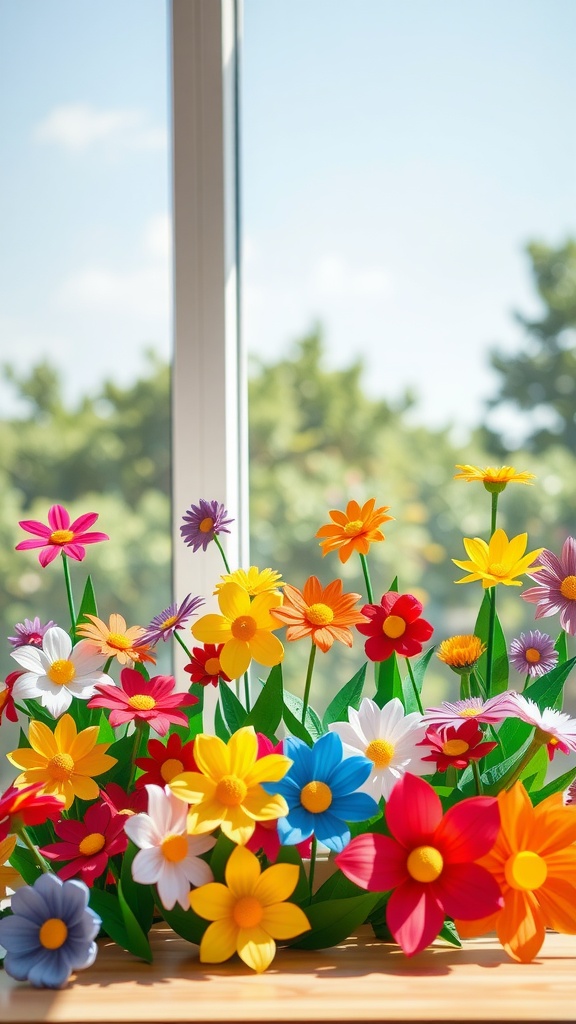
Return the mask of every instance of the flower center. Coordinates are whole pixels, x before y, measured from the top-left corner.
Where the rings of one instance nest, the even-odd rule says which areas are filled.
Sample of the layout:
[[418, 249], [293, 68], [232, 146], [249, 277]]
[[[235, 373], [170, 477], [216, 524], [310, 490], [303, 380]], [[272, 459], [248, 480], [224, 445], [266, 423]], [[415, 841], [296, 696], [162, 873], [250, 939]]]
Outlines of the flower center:
[[562, 596], [570, 600], [576, 600], [576, 576], [570, 575], [564, 578], [560, 586], [560, 591]]
[[54, 683], [58, 685], [64, 685], [69, 683], [76, 677], [76, 670], [72, 661], [65, 659], [58, 659], [52, 663], [47, 671], [48, 678]]
[[128, 703], [130, 707], [137, 711], [146, 711], [151, 710], [156, 707], [156, 701], [150, 696], [146, 694], [137, 694], [129, 698]]
[[69, 780], [74, 770], [75, 765], [72, 757], [66, 753], [58, 753], [49, 760], [47, 766], [48, 771], [52, 778], [61, 781]]
[[206, 517], [200, 522], [199, 526], [199, 530], [204, 533], [209, 533], [213, 528], [214, 524], [214, 520], [210, 517]]
[[233, 918], [238, 927], [245, 929], [252, 928], [258, 926], [263, 916], [263, 911], [260, 902], [254, 896], [246, 896], [238, 899], [233, 909]]
[[441, 875], [443, 868], [443, 859], [441, 853], [434, 847], [423, 845], [412, 850], [408, 857], [406, 866], [409, 873], [416, 881], [423, 882], [430, 882], [434, 881]]
[[46, 949], [55, 950], [60, 948], [66, 940], [68, 935], [68, 929], [64, 921], [58, 918], [48, 918], [42, 925], [39, 930], [39, 940], [41, 945]]
[[313, 780], [303, 787], [300, 794], [300, 801], [303, 807], [308, 811], [312, 813], [321, 813], [328, 809], [332, 802], [332, 792], [329, 786], [321, 781]]
[[186, 836], [181, 834], [170, 834], [163, 839], [161, 845], [161, 851], [166, 860], [172, 863], [179, 863], [188, 855], [188, 841]]
[[323, 626], [332, 622], [334, 618], [334, 612], [329, 606], [323, 603], [316, 603], [308, 607], [306, 615], [307, 618], [312, 625]]
[[111, 633], [108, 634], [106, 643], [111, 647], [122, 651], [127, 650], [132, 647], [132, 641], [128, 639], [126, 635], [117, 633]]
[[458, 713], [460, 717], [468, 718], [475, 717], [479, 716], [482, 712], [482, 708], [471, 707], [465, 708], [459, 711]]
[[232, 807], [240, 805], [244, 799], [247, 793], [247, 787], [243, 780], [234, 775], [226, 775], [218, 782], [215, 794], [218, 801], [226, 806]]
[[162, 623], [160, 628], [165, 629], [172, 627], [176, 623], [178, 622], [178, 615], [173, 615], [168, 618]]
[[452, 739], [444, 742], [442, 747], [442, 751], [445, 755], [452, 756], [456, 756], [464, 753], [470, 749], [469, 744], [462, 740], [456, 739]]
[[488, 564], [487, 570], [490, 575], [500, 578], [502, 578], [508, 575], [508, 569], [502, 562], [498, 562]]
[[527, 648], [525, 652], [525, 657], [527, 662], [534, 663], [538, 663], [541, 659], [541, 654], [537, 649], [533, 648]]
[[351, 537], [356, 536], [363, 530], [364, 524], [362, 520], [356, 520], [347, 522], [343, 529], [344, 534]]
[[52, 533], [49, 538], [49, 543], [56, 545], [64, 545], [71, 542], [74, 538], [74, 534], [71, 530], [61, 529], [62, 530], [57, 530]]
[[406, 629], [406, 623], [404, 619], [396, 615], [388, 615], [384, 621], [382, 627], [383, 633], [388, 637], [392, 639], [398, 638], [402, 636]]
[[206, 660], [204, 668], [207, 675], [219, 675], [220, 671], [220, 663], [218, 657], [213, 657]]
[[163, 780], [168, 783], [175, 777], [184, 771], [184, 764], [179, 760], [174, 758], [170, 758], [163, 762], [160, 769], [160, 773]]
[[387, 768], [391, 762], [395, 752], [395, 745], [386, 740], [378, 739], [370, 742], [365, 751], [365, 756], [371, 760], [377, 769]]
[[94, 855], [102, 850], [106, 842], [105, 836], [101, 833], [95, 832], [84, 837], [84, 838], [79, 845], [79, 852], [83, 855], [88, 857]]
[[533, 851], [525, 850], [512, 855], [505, 864], [505, 876], [507, 883], [515, 890], [533, 891], [541, 887], [546, 880], [548, 872], [545, 860]]
[[231, 625], [231, 631], [234, 638], [244, 641], [248, 641], [253, 638], [257, 630], [257, 624], [254, 618], [248, 615], [244, 615], [236, 618]]

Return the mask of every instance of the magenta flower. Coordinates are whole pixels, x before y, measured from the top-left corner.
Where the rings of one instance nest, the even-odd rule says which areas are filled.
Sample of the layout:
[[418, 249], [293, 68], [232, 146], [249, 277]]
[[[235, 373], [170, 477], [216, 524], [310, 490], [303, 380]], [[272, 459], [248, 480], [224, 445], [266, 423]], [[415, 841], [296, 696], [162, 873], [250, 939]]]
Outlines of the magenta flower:
[[95, 685], [97, 695], [89, 701], [88, 707], [110, 709], [109, 721], [113, 728], [131, 721], [138, 723], [146, 723], [161, 736], [166, 734], [171, 724], [188, 726], [188, 718], [179, 708], [198, 703], [198, 698], [187, 693], [175, 692], [175, 681], [173, 676], [156, 676], [147, 681], [135, 669], [125, 668], [121, 671], [120, 686], [105, 684]]
[[57, 870], [57, 874], [61, 879], [80, 878], [88, 887], [92, 887], [95, 880], [103, 874], [107, 867], [109, 858], [114, 855], [124, 853], [127, 847], [128, 838], [124, 831], [125, 817], [113, 812], [105, 802], [89, 806], [81, 821], [62, 819], [55, 823], [54, 830], [62, 841], [46, 845], [40, 851], [46, 859], [59, 863], [65, 861], [70, 862]]
[[453, 702], [443, 702], [440, 706], [428, 708], [424, 710], [423, 724], [427, 727], [431, 725], [441, 726], [456, 725], [466, 720], [473, 719], [477, 722], [491, 724], [497, 723], [509, 717], [517, 716], [517, 705], [514, 699], [519, 695], [514, 691], [507, 691], [485, 701], [478, 697], [473, 697]]
[[553, 640], [548, 634], [542, 633], [537, 629], [526, 634], [522, 632], [519, 637], [512, 640], [510, 647], [510, 658], [511, 662], [518, 672], [531, 677], [537, 677], [545, 674], [555, 667], [558, 661], [558, 653], [555, 648]]
[[175, 602], [154, 618], [139, 638], [139, 644], [156, 645], [160, 640], [167, 641], [177, 629], [181, 629], [190, 616], [204, 603], [204, 597], [193, 597], [189, 593], [179, 608]]
[[16, 546], [16, 550], [42, 549], [39, 554], [39, 562], [44, 567], [54, 560], [60, 552], [75, 560], [82, 561], [85, 556], [85, 545], [108, 540], [108, 535], [98, 532], [87, 532], [98, 518], [98, 513], [86, 513], [70, 523], [70, 515], [63, 506], [53, 505], [48, 512], [48, 526], [34, 520], [20, 521], [19, 525], [27, 532], [33, 534], [37, 539], [24, 540]]
[[182, 537], [187, 546], [191, 546], [195, 552], [201, 547], [206, 551], [209, 543], [220, 533], [229, 533], [227, 526], [234, 521], [230, 518], [226, 518], [228, 514], [224, 506], [216, 501], [207, 501], [201, 498], [198, 505], [192, 504], [183, 517], [183, 524], [180, 528]]
[[560, 626], [571, 635], [576, 635], [576, 538], [568, 537], [564, 543], [560, 559], [548, 549], [543, 550], [539, 557], [539, 563], [542, 567], [538, 575], [530, 578], [535, 579], [538, 585], [523, 592], [521, 596], [527, 601], [537, 605], [535, 615], [536, 619], [560, 613]]
[[[147, 811], [147, 795], [144, 790], [137, 789], [129, 793], [116, 783], [110, 782], [100, 792], [100, 797], [104, 803], [108, 805], [114, 815], [130, 816]], [[151, 741], [159, 743], [161, 741]]]
[[17, 623], [14, 628], [17, 635], [13, 637], [8, 637], [9, 643], [15, 648], [26, 646], [32, 646], [40, 648], [43, 646], [43, 638], [47, 630], [56, 624], [51, 620], [45, 624], [41, 623], [40, 618], [37, 616], [32, 620], [25, 618], [24, 623]]

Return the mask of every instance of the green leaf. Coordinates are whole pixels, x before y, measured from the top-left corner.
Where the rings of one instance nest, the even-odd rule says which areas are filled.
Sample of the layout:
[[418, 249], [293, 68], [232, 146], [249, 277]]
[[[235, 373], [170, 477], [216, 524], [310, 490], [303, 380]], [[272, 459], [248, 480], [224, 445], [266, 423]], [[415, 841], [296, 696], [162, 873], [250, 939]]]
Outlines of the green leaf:
[[326, 880], [313, 896], [313, 903], [323, 902], [327, 900], [340, 900], [351, 897], [364, 894], [364, 890], [345, 876], [338, 868]]
[[[305, 728], [309, 735], [313, 740], [318, 739], [326, 730], [323, 728], [322, 723], [318, 715], [310, 705], [306, 711]], [[303, 701], [298, 697], [284, 690], [284, 708], [289, 710], [293, 716], [297, 718], [300, 724], [302, 721]]]
[[116, 944], [137, 956], [151, 962], [152, 957], [148, 941], [137, 922], [119, 888], [117, 895], [109, 891], [93, 887], [90, 891], [89, 905], [102, 920], [102, 929]]
[[216, 704], [214, 723], [215, 721], [215, 732], [218, 737], [226, 743], [227, 743], [230, 738], [230, 732], [224, 720], [220, 704]]
[[17, 845], [9, 859], [11, 866], [17, 870], [28, 885], [33, 885], [37, 878], [42, 874], [42, 870], [37, 864], [29, 850], [25, 847]]
[[336, 945], [351, 935], [358, 926], [362, 925], [383, 898], [383, 893], [366, 893], [362, 895], [340, 900], [317, 902], [304, 910], [312, 929], [292, 943], [296, 948], [312, 950], [321, 949]]
[[289, 897], [289, 901], [301, 905], [310, 900], [310, 891], [308, 879], [303, 863], [301, 855], [295, 846], [281, 846], [278, 853], [275, 864], [291, 864], [299, 868], [299, 872], [298, 881], [293, 892]]
[[129, 943], [126, 948], [134, 955], [150, 963], [153, 958], [148, 938], [146, 933], [142, 927], [124, 895], [122, 883], [120, 880], [117, 889], [119, 904], [127, 934]]
[[132, 770], [132, 757], [135, 740], [134, 734], [130, 734], [115, 741], [107, 750], [107, 754], [117, 759], [117, 763], [108, 772], [106, 776], [106, 785], [110, 782], [114, 782], [123, 787], [123, 789], [127, 790]]
[[156, 905], [163, 918], [173, 931], [189, 942], [199, 945], [204, 933], [209, 925], [208, 921], [198, 916], [191, 908], [184, 911], [177, 902], [172, 910], [166, 910], [162, 905], [158, 899], [156, 899]]
[[387, 660], [377, 663], [375, 668], [376, 688], [374, 699], [375, 703], [381, 708], [394, 697], [403, 700], [403, 691], [402, 682], [398, 665], [398, 660], [395, 651]]
[[79, 610], [76, 621], [76, 626], [87, 622], [87, 615], [98, 616], [95, 592], [90, 574], [87, 578]]
[[565, 790], [569, 787], [576, 777], [576, 766], [553, 780], [544, 787], [538, 791], [531, 791], [530, 798], [534, 806], [538, 804], [548, 797]]
[[[508, 686], [509, 668], [506, 639], [497, 613], [495, 618], [494, 641], [492, 656], [492, 679], [491, 692], [487, 696], [492, 697], [506, 690]], [[474, 629], [474, 634], [480, 638], [484, 643], [488, 642], [490, 610], [490, 588], [486, 588]], [[478, 670], [485, 680], [487, 672], [487, 651], [479, 659]]]
[[147, 934], [152, 924], [154, 908], [154, 899], [150, 886], [136, 883], [132, 876], [132, 865], [134, 858], [139, 851], [133, 842], [129, 841], [128, 846], [122, 858], [120, 879], [122, 888], [122, 893], [142, 930]]
[[220, 688], [220, 699], [225, 720], [232, 734], [246, 724], [247, 712], [229, 685], [223, 684]]
[[558, 662], [561, 664], [567, 661], [568, 657], [567, 636], [566, 632], [562, 630], [558, 636], [554, 645], [555, 649], [558, 653]]
[[565, 682], [576, 663], [576, 656], [557, 666], [549, 672], [541, 676], [528, 686], [523, 692], [523, 696], [534, 701], [542, 712], [547, 706], [560, 710], [562, 706], [563, 688]]
[[442, 939], [450, 944], [460, 948], [463, 946], [459, 936], [454, 922], [450, 919], [446, 919], [438, 937]]
[[293, 736], [303, 741], [309, 746], [313, 746], [313, 740], [307, 730], [290, 710], [286, 705], [284, 705], [283, 714], [284, 722], [289, 733]]
[[245, 722], [246, 725], [252, 725], [256, 731], [265, 735], [271, 740], [275, 738], [275, 734], [282, 719], [283, 707], [283, 681], [282, 668], [280, 664], [272, 668], [266, 681], [262, 683], [263, 687], [254, 705]]
[[348, 721], [348, 709], [351, 707], [357, 710], [360, 705], [366, 675], [367, 663], [365, 663], [351, 679], [339, 690], [326, 709], [322, 723], [325, 731], [332, 722]]
[[[402, 703], [407, 714], [420, 711], [413, 684], [409, 674], [407, 674], [402, 681]], [[421, 694], [426, 670], [436, 648], [433, 646], [414, 664], [413, 669], [414, 680], [418, 694]]]
[[523, 782], [527, 791], [531, 793], [534, 790], [539, 790], [544, 783], [549, 765], [549, 759], [545, 745], [539, 749], [519, 777]]
[[215, 881], [223, 883], [225, 878], [225, 870], [229, 857], [236, 847], [236, 844], [222, 833], [220, 833], [210, 855], [210, 864], [214, 877]]

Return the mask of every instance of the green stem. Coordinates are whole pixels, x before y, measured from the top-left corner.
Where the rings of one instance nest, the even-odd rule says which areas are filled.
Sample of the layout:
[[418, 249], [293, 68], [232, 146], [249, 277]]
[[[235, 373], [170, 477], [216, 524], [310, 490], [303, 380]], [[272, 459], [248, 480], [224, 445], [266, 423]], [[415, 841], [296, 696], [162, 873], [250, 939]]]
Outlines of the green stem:
[[462, 673], [461, 677], [460, 692], [460, 698], [463, 700], [471, 698], [470, 677], [470, 673]]
[[51, 873], [50, 867], [28, 835], [25, 827], [22, 825], [16, 829], [16, 833], [25, 845], [31, 854], [35, 862], [43, 873]]
[[76, 636], [76, 618], [69, 566], [67, 557], [62, 551], [62, 558], [65, 582], [70, 615], [71, 619], [71, 636], [74, 643]]
[[214, 534], [214, 540], [220, 552], [223, 559], [226, 571], [229, 575], [231, 571], [227, 560], [226, 555], [217, 534]]
[[481, 796], [483, 793], [483, 789], [480, 774], [478, 763], [477, 761], [472, 761], [472, 766], [476, 787], [477, 796]]
[[110, 670], [111, 665], [114, 660], [114, 655], [113, 655], [108, 658], [102, 671], [103, 671], [104, 674], [108, 674]]
[[420, 714], [424, 715], [424, 711], [420, 696], [410, 662], [408, 658], [406, 658], [406, 662], [411, 683], [413, 689], [414, 695], [416, 699]]
[[364, 554], [360, 553], [359, 555], [363, 571], [367, 593], [368, 603], [372, 604], [374, 603], [374, 599], [370, 576], [367, 559]]
[[244, 687], [245, 699], [246, 711], [250, 712], [251, 708], [251, 704], [250, 685], [248, 672], [244, 672]]
[[496, 493], [491, 493], [491, 521], [490, 536], [492, 536], [496, 529], [497, 516], [498, 504], [499, 492], [494, 492]]
[[310, 857], [309, 876], [310, 902], [312, 902], [313, 892], [313, 887], [315, 872], [317, 849], [317, 841], [315, 836], [312, 836], [311, 851]]
[[537, 728], [531, 742], [526, 752], [520, 761], [513, 769], [509, 777], [505, 776], [500, 782], [502, 783], [502, 789], [511, 789], [540, 748], [547, 743], [549, 736]]
[[175, 630], [173, 636], [183, 649], [187, 655], [191, 661], [193, 656], [180, 635], [179, 631]]
[[302, 716], [302, 724], [305, 725], [306, 714], [308, 708], [311, 684], [314, 665], [316, 654], [316, 645], [312, 642], [307, 671], [303, 701]]
[[493, 656], [496, 613], [496, 584], [490, 588], [490, 602], [487, 653], [486, 684], [486, 696], [488, 700], [492, 695]]

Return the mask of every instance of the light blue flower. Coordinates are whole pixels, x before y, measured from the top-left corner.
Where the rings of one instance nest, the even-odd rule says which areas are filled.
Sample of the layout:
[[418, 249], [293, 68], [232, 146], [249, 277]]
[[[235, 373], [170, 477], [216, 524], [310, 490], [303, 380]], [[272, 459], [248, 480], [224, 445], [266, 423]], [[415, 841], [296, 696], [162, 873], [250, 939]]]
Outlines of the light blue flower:
[[100, 918], [88, 907], [89, 889], [84, 883], [76, 880], [63, 881], [53, 874], [43, 874], [30, 886], [21, 887], [11, 898], [12, 915], [0, 920], [0, 943], [6, 950], [4, 965], [6, 972], [18, 981], [28, 980], [34, 987], [61, 988], [66, 984], [72, 972], [89, 967], [96, 959], [97, 949], [95, 940], [101, 925]]
[[284, 752], [294, 763], [284, 778], [278, 782], [262, 784], [266, 792], [282, 794], [288, 805], [288, 814], [278, 820], [278, 834], [282, 845], [296, 845], [314, 834], [319, 842], [336, 852], [341, 852], [351, 839], [347, 822], [363, 821], [378, 814], [378, 804], [371, 796], [357, 791], [371, 774], [372, 762], [364, 756], [354, 756], [344, 759], [342, 742], [338, 734], [330, 732], [319, 738], [311, 748], [298, 738], [290, 737], [284, 741]]

